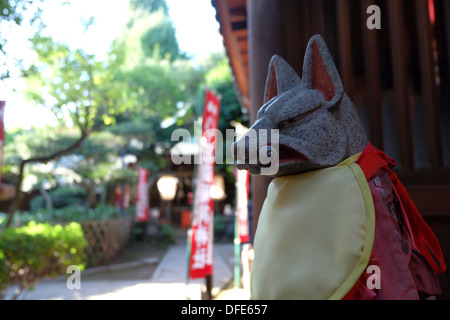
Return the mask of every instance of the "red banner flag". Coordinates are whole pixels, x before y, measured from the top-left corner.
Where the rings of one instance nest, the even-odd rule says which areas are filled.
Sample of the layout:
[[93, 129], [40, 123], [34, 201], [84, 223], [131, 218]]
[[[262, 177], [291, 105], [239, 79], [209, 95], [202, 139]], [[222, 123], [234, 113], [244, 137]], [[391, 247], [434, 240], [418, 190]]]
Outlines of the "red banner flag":
[[213, 230], [214, 204], [210, 194], [210, 189], [213, 182], [214, 174], [214, 165], [216, 141], [216, 135], [218, 127], [220, 104], [218, 97], [208, 91], [205, 98], [201, 143], [201, 156], [197, 174], [197, 184], [194, 197], [194, 216], [192, 224], [192, 229], [191, 248], [189, 264], [189, 274], [192, 279], [197, 278], [205, 277], [212, 274], [213, 268]]
[[139, 169], [138, 182], [136, 196], [136, 215], [137, 221], [143, 222], [148, 221], [149, 217], [148, 197], [147, 188], [147, 182], [148, 174], [147, 169], [141, 167]]

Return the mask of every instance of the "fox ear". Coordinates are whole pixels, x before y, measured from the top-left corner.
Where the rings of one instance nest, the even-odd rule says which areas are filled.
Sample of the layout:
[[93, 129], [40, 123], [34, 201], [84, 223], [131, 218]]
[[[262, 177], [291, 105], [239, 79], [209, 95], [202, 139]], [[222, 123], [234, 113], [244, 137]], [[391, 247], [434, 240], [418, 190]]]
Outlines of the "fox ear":
[[307, 47], [303, 65], [303, 72], [302, 76], [304, 85], [309, 88], [315, 89], [323, 94], [324, 97], [328, 102], [329, 109], [340, 102], [344, 94], [344, 89], [338, 72], [325, 42], [320, 35], [314, 35], [310, 40]]
[[268, 75], [266, 81], [265, 91], [264, 98], [264, 104], [270, 100], [274, 97], [295, 87], [302, 85], [302, 81], [298, 75], [290, 66], [287, 62], [278, 55], [274, 55], [271, 59], [269, 64]]

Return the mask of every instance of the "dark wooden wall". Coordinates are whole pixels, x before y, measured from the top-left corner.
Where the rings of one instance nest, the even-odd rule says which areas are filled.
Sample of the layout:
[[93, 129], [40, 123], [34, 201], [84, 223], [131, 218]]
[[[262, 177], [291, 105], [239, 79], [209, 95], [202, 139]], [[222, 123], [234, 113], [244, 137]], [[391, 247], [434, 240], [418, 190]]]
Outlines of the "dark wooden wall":
[[[248, 46], [250, 69], [249, 83], [251, 120], [255, 119], [257, 110], [261, 107], [268, 63], [273, 54], [281, 55], [301, 74], [304, 53], [309, 39], [313, 35], [319, 33], [324, 37], [335, 60], [347, 93], [356, 105], [373, 144], [386, 152], [398, 161], [397, 172], [423, 216], [435, 232], [441, 244], [446, 262], [450, 267], [450, 13], [450, 0], [282, 0], [278, 1], [264, 0], [247, 0], [248, 26]], [[269, 179], [262, 177], [251, 177], [255, 226], [264, 198]], [[365, 12], [371, 3], [381, 8], [381, 30], [369, 30], [365, 25], [370, 15]], [[444, 293], [441, 298], [450, 299], [450, 279], [448, 271], [440, 277]]]

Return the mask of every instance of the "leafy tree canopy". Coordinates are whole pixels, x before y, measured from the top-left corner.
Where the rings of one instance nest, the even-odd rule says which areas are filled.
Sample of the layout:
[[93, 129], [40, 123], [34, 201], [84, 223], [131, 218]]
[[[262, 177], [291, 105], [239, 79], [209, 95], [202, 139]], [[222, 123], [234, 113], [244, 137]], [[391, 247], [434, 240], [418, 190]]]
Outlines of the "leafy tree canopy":
[[[8, 28], [21, 25], [24, 20], [26, 20], [32, 25], [41, 23], [41, 15], [42, 11], [37, 5], [33, 6], [35, 4], [43, 3], [43, 0], [0, 0], [0, 73], [0, 80], [10, 77], [10, 71], [7, 67], [6, 62], [8, 55], [5, 49], [7, 42], [4, 32], [6, 28]], [[22, 62], [14, 57], [12, 55], [10, 58], [15, 60], [15, 65], [20, 68]]]
[[168, 8], [167, 4], [165, 0], [131, 0], [130, 3], [133, 9], [142, 9], [150, 13], [161, 10], [167, 15], [168, 13]]
[[148, 28], [141, 37], [141, 42], [144, 53], [147, 56], [152, 56], [156, 54], [167, 58], [172, 61], [178, 59], [186, 59], [185, 55], [180, 53], [178, 42], [176, 38], [175, 29], [169, 16], [161, 11], [151, 14], [148, 18], [150, 22]]
[[67, 44], [53, 41], [50, 37], [37, 34], [31, 40], [32, 46], [37, 55], [37, 62], [26, 72], [28, 85], [27, 95], [30, 99], [51, 109], [62, 124], [69, 118], [76, 127], [85, 133], [102, 124], [109, 125], [114, 121], [114, 115], [124, 110], [126, 103], [122, 103], [126, 89], [121, 82], [116, 79], [114, 70], [119, 62], [115, 57], [103, 62], [96, 60], [94, 55], [86, 53], [83, 49], [71, 50]]
[[[175, 143], [170, 139], [174, 128], [182, 127], [193, 130], [194, 123], [202, 114], [206, 87], [221, 95], [221, 106], [219, 129], [223, 131], [231, 127], [230, 120], [237, 120], [246, 123], [246, 117], [237, 100], [228, 60], [224, 54], [214, 54], [202, 61], [193, 61], [180, 52], [173, 25], [164, 0], [131, 0], [131, 20], [114, 42], [106, 60], [101, 61], [81, 48], [75, 49], [54, 40], [43, 32], [43, 27], [30, 41], [36, 57], [33, 65], [25, 72], [28, 98], [51, 109], [60, 122], [58, 128], [34, 129], [30, 132], [18, 131], [8, 138], [5, 149], [4, 177], [16, 182], [16, 195], [20, 194], [23, 177], [34, 175], [37, 179], [36, 186], [44, 178], [50, 181], [51, 177], [45, 175], [42, 164], [48, 164], [55, 168], [64, 167], [80, 177], [88, 194], [92, 191], [93, 186], [114, 181], [128, 181], [135, 178], [135, 173], [117, 170], [117, 162], [121, 154], [128, 153], [136, 156], [139, 164], [155, 172], [168, 165], [162, 156]], [[12, 208], [18, 208], [21, 200], [18, 195]], [[86, 22], [86, 29], [91, 24], [91, 19]], [[30, 164], [28, 170], [24, 164]], [[224, 169], [217, 165], [218, 170]]]

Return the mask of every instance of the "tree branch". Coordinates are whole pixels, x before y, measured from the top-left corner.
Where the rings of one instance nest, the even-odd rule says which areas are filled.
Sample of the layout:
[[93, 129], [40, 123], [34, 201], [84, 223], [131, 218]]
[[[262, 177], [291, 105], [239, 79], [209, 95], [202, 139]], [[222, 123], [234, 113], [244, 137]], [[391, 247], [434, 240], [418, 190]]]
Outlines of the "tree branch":
[[24, 164], [36, 162], [41, 163], [46, 163], [50, 161], [58, 158], [80, 147], [81, 143], [86, 139], [89, 134], [89, 132], [82, 132], [82, 134], [79, 139], [72, 144], [72, 145], [67, 148], [46, 156], [36, 157], [23, 160], [22, 161]]
[[82, 131], [80, 138], [76, 140], [73, 144], [66, 148], [54, 153], [50, 155], [26, 159], [21, 161], [20, 166], [19, 172], [15, 189], [15, 195], [11, 205], [8, 211], [9, 215], [6, 227], [10, 226], [15, 211], [19, 209], [23, 199], [21, 191], [21, 187], [23, 182], [23, 177], [26, 164], [31, 163], [46, 163], [50, 161], [58, 158], [62, 156], [71, 152], [81, 146], [82, 142], [88, 137], [91, 131]]

